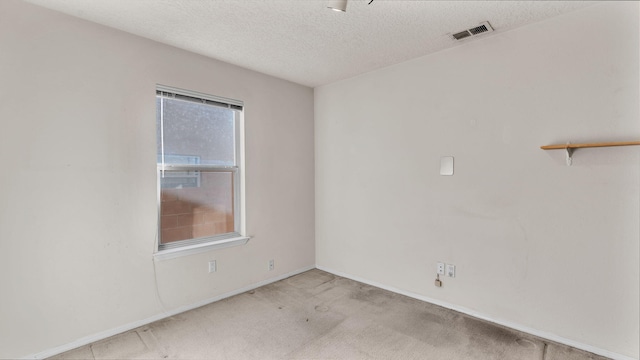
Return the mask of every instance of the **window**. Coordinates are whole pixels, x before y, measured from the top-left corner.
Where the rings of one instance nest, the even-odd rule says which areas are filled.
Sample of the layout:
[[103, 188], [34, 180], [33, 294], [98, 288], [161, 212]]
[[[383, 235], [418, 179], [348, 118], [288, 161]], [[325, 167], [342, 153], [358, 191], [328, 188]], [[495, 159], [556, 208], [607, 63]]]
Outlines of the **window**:
[[240, 138], [242, 102], [158, 85], [156, 94], [157, 132], [157, 166], [159, 210], [158, 250], [165, 250], [219, 243], [228, 243], [229, 239], [241, 238], [241, 218], [240, 153], [241, 149]]

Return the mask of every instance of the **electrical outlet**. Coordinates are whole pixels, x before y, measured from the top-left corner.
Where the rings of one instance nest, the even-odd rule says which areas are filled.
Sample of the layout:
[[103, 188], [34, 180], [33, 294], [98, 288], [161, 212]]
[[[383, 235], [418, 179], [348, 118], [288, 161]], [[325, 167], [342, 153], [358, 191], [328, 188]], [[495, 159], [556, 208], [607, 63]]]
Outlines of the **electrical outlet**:
[[268, 265], [268, 270], [270, 271], [274, 270], [274, 260], [272, 259], [273, 260], [269, 260]]
[[437, 265], [437, 274], [441, 275], [445, 275], [445, 264], [441, 262], [438, 262]]
[[446, 264], [446, 272], [447, 276], [451, 277], [455, 277], [455, 265], [451, 264]]
[[210, 260], [208, 264], [208, 272], [211, 273], [215, 272], [217, 271], [217, 267], [216, 260]]

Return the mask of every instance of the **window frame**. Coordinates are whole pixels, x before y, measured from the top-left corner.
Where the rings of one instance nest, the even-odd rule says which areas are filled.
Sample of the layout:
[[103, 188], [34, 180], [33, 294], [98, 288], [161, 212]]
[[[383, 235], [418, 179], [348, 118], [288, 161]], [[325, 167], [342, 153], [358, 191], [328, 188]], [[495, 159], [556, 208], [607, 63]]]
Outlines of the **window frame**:
[[[156, 85], [156, 102], [159, 97], [190, 101], [195, 103], [204, 104], [226, 108], [234, 110], [234, 166], [229, 166], [202, 164], [168, 164], [163, 161], [159, 162], [156, 155], [157, 203], [157, 233], [154, 257], [161, 259], [170, 258], [213, 249], [245, 244], [250, 239], [245, 235], [244, 186], [244, 104], [241, 100], [230, 99], [183, 89], [161, 85]], [[161, 213], [162, 207], [161, 196], [162, 192], [161, 183], [162, 175], [168, 172], [184, 172], [193, 171], [200, 173], [219, 172], [231, 173], [233, 178], [232, 183], [234, 228], [232, 232], [191, 239], [180, 240], [163, 244], [161, 238]]]

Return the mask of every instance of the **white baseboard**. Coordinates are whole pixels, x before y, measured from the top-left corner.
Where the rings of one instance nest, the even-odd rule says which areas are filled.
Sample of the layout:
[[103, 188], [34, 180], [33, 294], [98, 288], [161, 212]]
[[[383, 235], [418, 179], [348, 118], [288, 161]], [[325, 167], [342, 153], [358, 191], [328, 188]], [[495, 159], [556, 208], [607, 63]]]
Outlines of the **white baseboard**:
[[174, 309], [168, 311], [148, 318], [137, 321], [81, 338], [69, 343], [50, 349], [35, 354], [27, 355], [22, 359], [44, 359], [98, 341], [148, 324], [175, 315], [239, 294], [249, 291], [254, 289], [301, 273], [315, 268], [315, 266], [309, 266], [259, 282], [201, 301]]
[[324, 271], [346, 278], [373, 286], [396, 293], [443, 307], [487, 321], [542, 338], [554, 342], [566, 345], [595, 354], [617, 360], [637, 360], [637, 359], [585, 344], [574, 341], [548, 332], [542, 331], [524, 326], [508, 321], [502, 320], [498, 320], [486, 315], [470, 309], [427, 297], [422, 295], [402, 290], [362, 278], [330, 269], [323, 266], [316, 265], [317, 269]]

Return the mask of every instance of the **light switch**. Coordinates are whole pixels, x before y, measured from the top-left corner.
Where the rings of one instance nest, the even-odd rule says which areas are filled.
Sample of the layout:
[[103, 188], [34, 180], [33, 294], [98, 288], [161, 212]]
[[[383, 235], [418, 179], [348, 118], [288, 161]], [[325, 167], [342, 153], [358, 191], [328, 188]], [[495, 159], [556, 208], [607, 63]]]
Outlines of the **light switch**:
[[444, 156], [446, 157], [441, 157], [441, 160], [440, 175], [447, 176], [452, 176], [454, 173], [454, 157], [452, 156]]

